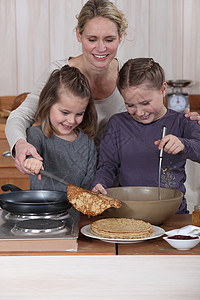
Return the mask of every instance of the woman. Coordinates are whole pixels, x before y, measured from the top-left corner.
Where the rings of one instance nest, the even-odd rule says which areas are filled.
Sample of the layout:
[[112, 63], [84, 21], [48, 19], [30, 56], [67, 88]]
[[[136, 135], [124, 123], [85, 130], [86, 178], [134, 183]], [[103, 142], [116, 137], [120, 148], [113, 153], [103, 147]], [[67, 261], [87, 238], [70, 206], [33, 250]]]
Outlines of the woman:
[[25, 174], [31, 174], [25, 170], [23, 165], [27, 155], [31, 155], [36, 158], [41, 159], [36, 150], [32, 145], [26, 142], [26, 130], [34, 123], [35, 113], [37, 109], [39, 95], [53, 70], [60, 69], [66, 64], [77, 68], [88, 78], [96, 108], [98, 117], [98, 132], [96, 140], [96, 144], [98, 145], [103, 133], [106, 124], [110, 116], [118, 112], [122, 112], [126, 110], [123, 99], [116, 86], [116, 81], [119, 71], [122, 66], [121, 62], [115, 58], [117, 53], [118, 47], [126, 33], [127, 23], [123, 13], [118, 10], [109, 0], [89, 0], [83, 7], [77, 18], [78, 20], [76, 31], [77, 40], [82, 44], [82, 54], [78, 56], [67, 59], [54, 62], [45, 72], [38, 81], [31, 93], [21, 105], [21, 106], [11, 113], [6, 125], [6, 135], [12, 152], [15, 156], [15, 164], [18, 169]]
[[26, 130], [34, 123], [35, 113], [37, 109], [39, 95], [53, 70], [62, 68], [65, 64], [78, 68], [88, 79], [90, 85], [98, 116], [98, 132], [96, 142], [98, 144], [104, 130], [104, 128], [110, 116], [117, 112], [126, 110], [123, 99], [116, 87], [116, 81], [118, 72], [122, 65], [116, 58], [118, 47], [123, 38], [126, 34], [127, 23], [123, 14], [109, 0], [89, 0], [83, 7], [77, 18], [78, 20], [76, 31], [77, 40], [82, 44], [82, 54], [76, 57], [71, 58], [54, 62], [45, 72], [38, 81], [32, 91], [25, 100], [9, 117], [6, 126], [6, 135], [13, 154], [15, 154], [15, 165], [23, 173], [30, 174], [24, 168], [23, 164], [27, 155], [31, 155], [36, 158], [41, 159], [36, 150], [32, 145], [26, 142]]

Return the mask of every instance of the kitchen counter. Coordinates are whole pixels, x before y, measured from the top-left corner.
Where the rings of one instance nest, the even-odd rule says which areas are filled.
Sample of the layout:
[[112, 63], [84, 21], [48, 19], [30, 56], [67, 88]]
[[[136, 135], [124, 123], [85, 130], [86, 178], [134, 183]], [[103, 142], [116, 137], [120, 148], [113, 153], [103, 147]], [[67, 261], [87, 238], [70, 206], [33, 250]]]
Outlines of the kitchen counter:
[[[94, 239], [87, 237], [80, 233], [78, 241], [78, 250], [73, 252], [69, 251], [47, 252], [42, 251], [40, 252], [14, 252], [16, 251], [8, 252], [0, 252], [0, 256], [18, 256], [49, 255], [71, 255], [75, 256], [80, 255], [200, 255], [200, 243], [194, 248], [188, 251], [183, 251], [177, 250], [171, 247], [162, 237], [154, 239], [139, 243], [127, 244], [119, 244], [109, 243], [103, 242], [97, 239]], [[164, 224], [160, 226], [166, 231], [177, 228], [180, 228], [187, 225], [192, 224], [192, 218], [191, 213], [187, 215], [176, 215], [172, 217]], [[86, 225], [91, 223], [100, 217], [87, 217], [82, 215], [80, 222], [80, 228]]]
[[[185, 251], [173, 250], [161, 237], [157, 239], [137, 244], [125, 245], [118, 245], [118, 249], [119, 255], [115, 255], [115, 244], [105, 243], [94, 239], [88, 238], [80, 234], [78, 251], [75, 253], [20, 253], [1, 253], [0, 260], [1, 271], [0, 276], [0, 295], [1, 299], [18, 299], [25, 300], [46, 299], [50, 300], [58, 299], [62, 300], [69, 299], [77, 300], [82, 299], [92, 300], [101, 299], [109, 300], [113, 299], [117, 300], [126, 299], [155, 300], [159, 299], [166, 300], [170, 299], [195, 300], [200, 300], [200, 287], [199, 283], [200, 273], [200, 248], [198, 244], [193, 250]], [[181, 227], [191, 223], [191, 215], [176, 215], [168, 220], [162, 227], [167, 230]], [[88, 218], [82, 215], [80, 228], [98, 218]]]
[[[118, 247], [118, 255], [200, 255], [200, 242], [197, 246], [190, 250], [178, 250], [172, 247], [161, 237], [156, 239], [143, 242], [144, 243], [130, 244], [119, 244]], [[192, 215], [190, 214], [184, 214], [186, 215], [179, 214], [181, 215], [176, 215], [172, 217], [168, 220], [162, 225], [159, 227], [161, 227], [166, 231], [168, 231], [174, 229], [183, 227], [187, 225], [191, 225], [192, 223]]]
[[[163, 236], [158, 238], [154, 239], [143, 242], [130, 244], [116, 244], [116, 255], [200, 255], [200, 242], [197, 246], [190, 250], [181, 251], [173, 248], [163, 239]], [[180, 228], [184, 226], [192, 224], [192, 214], [177, 214], [172, 217], [163, 224], [159, 226], [163, 228], [166, 232], [173, 229]], [[81, 233], [80, 238], [80, 244], [87, 239], [89, 244], [93, 239], [84, 237]], [[81, 227], [85, 225], [91, 222], [86, 223], [85, 217], [82, 217]], [[105, 245], [109, 243], [104, 242], [100, 242]], [[92, 222], [92, 218], [90, 221]], [[84, 220], [84, 224], [82, 223]]]
[[[45, 255], [116, 255], [116, 248], [115, 244], [106, 243], [106, 244], [98, 240], [93, 239], [89, 239], [80, 234], [78, 241], [78, 250], [76, 251], [9, 251], [11, 252], [7, 251], [6, 252], [0, 251], [0, 256], [29, 256], [38, 255], [36, 256]], [[89, 218], [85, 216], [82, 216], [81, 219], [80, 224], [80, 228], [88, 224], [97, 219], [97, 217], [93, 218]]]

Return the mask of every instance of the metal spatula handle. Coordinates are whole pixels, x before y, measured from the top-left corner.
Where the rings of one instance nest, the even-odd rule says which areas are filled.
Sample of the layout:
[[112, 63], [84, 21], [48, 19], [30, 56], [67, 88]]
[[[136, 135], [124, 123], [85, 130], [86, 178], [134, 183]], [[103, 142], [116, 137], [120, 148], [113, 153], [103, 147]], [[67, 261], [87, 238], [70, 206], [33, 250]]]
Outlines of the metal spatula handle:
[[66, 185], [70, 184], [68, 183], [64, 180], [58, 177], [53, 174], [49, 173], [49, 172], [44, 170], [40, 170], [40, 174], [44, 176], [48, 177], [61, 183], [65, 185]]
[[[164, 146], [159, 152], [159, 165], [158, 180], [158, 199], [161, 200], [160, 186], [161, 176], [161, 169], [162, 163], [163, 153], [164, 149], [163, 151]], [[165, 126], [163, 126], [162, 129], [161, 140], [164, 136], [165, 137], [167, 131], [167, 127]]]
[[[163, 126], [162, 129], [161, 139], [165, 137], [166, 135], [167, 127], [165, 126]], [[160, 151], [159, 154], [159, 158], [162, 158], [163, 157], [163, 153], [164, 149], [163, 151], [164, 146]]]

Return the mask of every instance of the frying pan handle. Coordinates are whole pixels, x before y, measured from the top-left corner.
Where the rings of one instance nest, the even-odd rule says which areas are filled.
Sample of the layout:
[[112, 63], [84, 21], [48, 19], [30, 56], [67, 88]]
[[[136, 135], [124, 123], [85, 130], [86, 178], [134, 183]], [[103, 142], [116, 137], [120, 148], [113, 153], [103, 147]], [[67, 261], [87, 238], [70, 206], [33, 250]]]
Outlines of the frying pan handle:
[[61, 183], [65, 185], [68, 185], [68, 183], [62, 179], [52, 174], [47, 171], [41, 169], [40, 172], [41, 175], [48, 177]]
[[12, 184], [4, 184], [6, 185], [2, 185], [1, 188], [3, 191], [21, 191], [23, 190], [18, 187]]

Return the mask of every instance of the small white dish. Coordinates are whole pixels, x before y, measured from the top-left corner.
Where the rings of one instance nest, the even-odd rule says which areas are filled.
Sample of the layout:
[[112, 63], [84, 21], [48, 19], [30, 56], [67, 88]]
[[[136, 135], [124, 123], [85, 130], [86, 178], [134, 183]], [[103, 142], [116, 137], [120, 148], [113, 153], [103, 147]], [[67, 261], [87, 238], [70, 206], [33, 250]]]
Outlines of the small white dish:
[[169, 243], [172, 247], [177, 249], [180, 250], [189, 250], [195, 247], [200, 241], [200, 237], [198, 236], [190, 235], [188, 235], [186, 236], [197, 237], [196, 239], [176, 239], [168, 238], [171, 236], [163, 237], [163, 238], [165, 241]]

